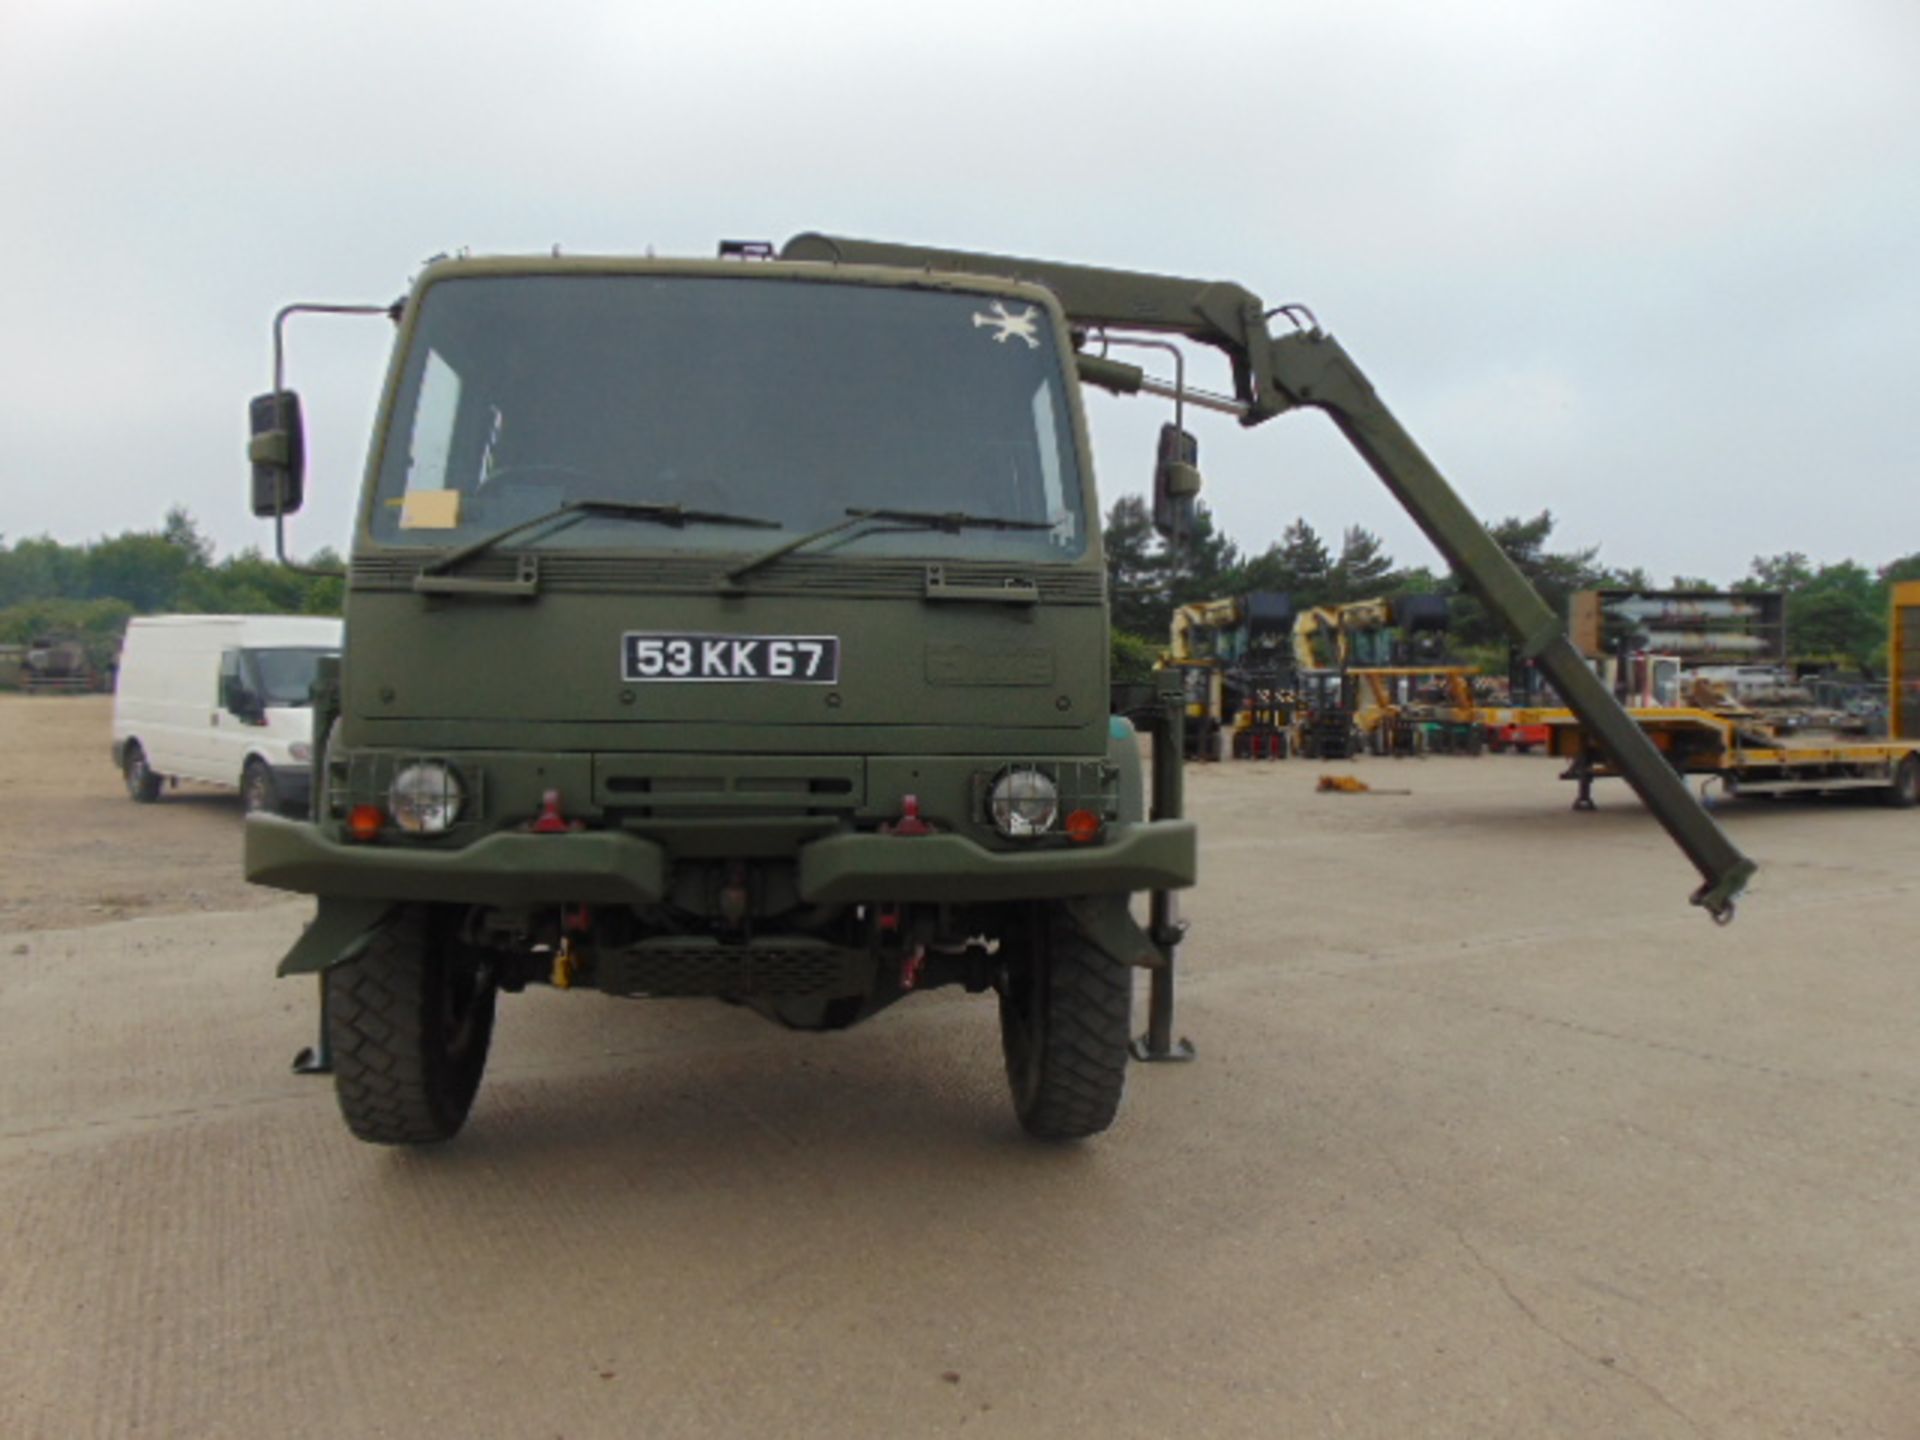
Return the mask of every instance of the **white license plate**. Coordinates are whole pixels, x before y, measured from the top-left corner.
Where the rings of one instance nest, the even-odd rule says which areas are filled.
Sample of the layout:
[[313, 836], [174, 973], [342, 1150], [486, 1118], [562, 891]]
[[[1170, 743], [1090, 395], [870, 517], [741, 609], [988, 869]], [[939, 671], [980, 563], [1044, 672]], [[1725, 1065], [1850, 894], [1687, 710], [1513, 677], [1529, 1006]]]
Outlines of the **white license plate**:
[[628, 682], [757, 682], [834, 684], [839, 680], [840, 644], [837, 636], [747, 636], [674, 633], [627, 632], [622, 639], [621, 679]]

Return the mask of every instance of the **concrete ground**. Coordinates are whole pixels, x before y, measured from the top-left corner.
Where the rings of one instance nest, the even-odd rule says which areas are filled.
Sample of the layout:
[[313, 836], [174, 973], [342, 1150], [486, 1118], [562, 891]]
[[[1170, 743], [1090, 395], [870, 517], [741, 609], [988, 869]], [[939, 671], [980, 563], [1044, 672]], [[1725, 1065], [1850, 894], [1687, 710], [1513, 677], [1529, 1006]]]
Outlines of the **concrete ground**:
[[1920, 1436], [1920, 815], [1867, 805], [1751, 804], [1721, 814], [1764, 871], [1735, 926], [1719, 930], [1684, 902], [1694, 875], [1623, 790], [1578, 816], [1550, 761], [1505, 756], [1330, 767], [1412, 795], [1317, 795], [1314, 764], [1230, 765], [1188, 772], [1205, 841], [1177, 1027], [1200, 1047], [1198, 1064], [1134, 1069], [1120, 1123], [1097, 1141], [1059, 1149], [1021, 1139], [1004, 1096], [991, 1003], [945, 994], [917, 998], [842, 1036], [790, 1035], [724, 1006], [539, 993], [505, 1000], [491, 1070], [466, 1133], [438, 1151], [394, 1154], [349, 1139], [325, 1083], [287, 1073], [312, 1023], [311, 984], [270, 978], [306, 910], [237, 887], [238, 805], [208, 793], [136, 809], [113, 790], [101, 701], [0, 702], [0, 1216], [0, 1432], [8, 1436], [1515, 1436]]

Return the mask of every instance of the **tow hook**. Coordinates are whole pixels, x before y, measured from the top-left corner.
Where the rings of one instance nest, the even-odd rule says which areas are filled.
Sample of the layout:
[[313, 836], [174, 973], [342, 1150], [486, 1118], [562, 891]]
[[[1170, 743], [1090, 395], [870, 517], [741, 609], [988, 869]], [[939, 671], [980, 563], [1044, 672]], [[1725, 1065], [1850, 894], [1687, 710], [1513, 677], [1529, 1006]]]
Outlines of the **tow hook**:
[[543, 793], [540, 814], [525, 827], [531, 832], [538, 834], [568, 833], [585, 829], [584, 823], [578, 820], [568, 820], [560, 810], [561, 797], [558, 789], [549, 789]]
[[881, 834], [900, 837], [915, 837], [936, 833], [935, 827], [921, 818], [918, 796], [909, 794], [902, 797], [902, 815], [898, 821], [890, 824], [884, 823], [878, 828]]

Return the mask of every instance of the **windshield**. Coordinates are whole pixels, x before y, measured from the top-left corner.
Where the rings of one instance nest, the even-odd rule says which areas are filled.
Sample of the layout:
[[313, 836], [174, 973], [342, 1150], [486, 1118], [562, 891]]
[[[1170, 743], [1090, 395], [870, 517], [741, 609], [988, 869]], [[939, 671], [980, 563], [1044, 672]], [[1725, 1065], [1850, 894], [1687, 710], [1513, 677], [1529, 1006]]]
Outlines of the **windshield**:
[[[1060, 362], [1044, 310], [976, 295], [775, 279], [634, 275], [450, 278], [427, 288], [403, 371], [369, 524], [379, 542], [451, 549], [576, 501], [672, 504], [720, 516], [768, 519], [792, 534], [829, 526], [855, 508], [959, 511], [1026, 522], [1035, 528], [963, 529], [872, 522], [808, 548], [812, 552], [1069, 560], [1085, 550], [1086, 521]], [[777, 533], [718, 522], [636, 526], [602, 514], [552, 529], [533, 526], [507, 548], [765, 551]]]
[[262, 703], [268, 707], [303, 707], [308, 705], [318, 662], [322, 657], [338, 652], [319, 648], [263, 648], [246, 651]]

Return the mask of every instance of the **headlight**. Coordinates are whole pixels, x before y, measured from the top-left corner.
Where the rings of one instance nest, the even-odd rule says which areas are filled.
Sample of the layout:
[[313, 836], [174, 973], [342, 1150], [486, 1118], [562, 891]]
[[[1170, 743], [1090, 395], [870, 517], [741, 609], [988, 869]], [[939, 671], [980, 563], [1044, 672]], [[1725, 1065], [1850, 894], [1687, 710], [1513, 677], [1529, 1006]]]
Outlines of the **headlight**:
[[1054, 828], [1058, 819], [1058, 790], [1054, 781], [1045, 773], [1030, 767], [1015, 767], [1002, 772], [993, 783], [989, 796], [989, 815], [996, 829], [1005, 837], [1018, 838], [1042, 834]]
[[434, 834], [446, 831], [458, 815], [463, 799], [461, 786], [450, 768], [438, 762], [428, 761], [408, 765], [395, 776], [389, 791], [389, 810], [394, 823], [412, 833]]

